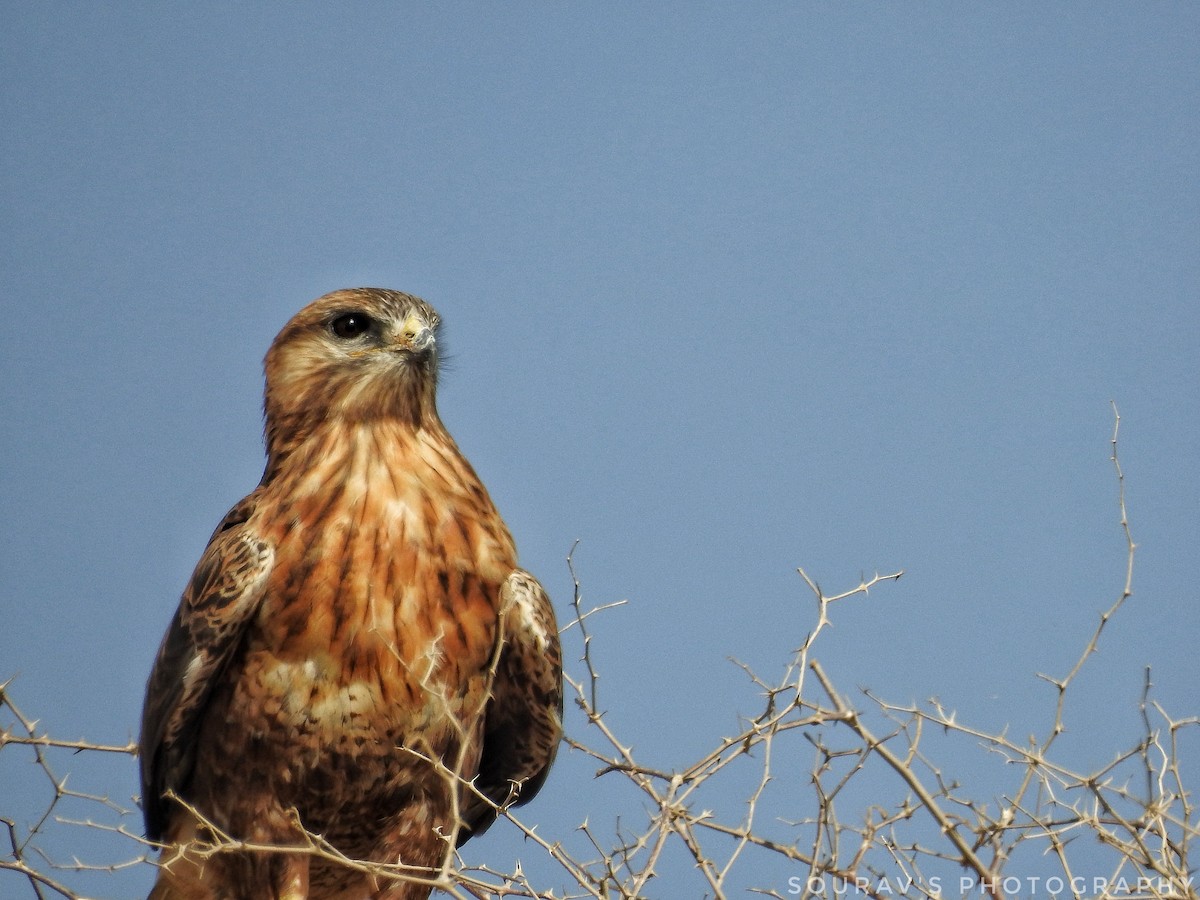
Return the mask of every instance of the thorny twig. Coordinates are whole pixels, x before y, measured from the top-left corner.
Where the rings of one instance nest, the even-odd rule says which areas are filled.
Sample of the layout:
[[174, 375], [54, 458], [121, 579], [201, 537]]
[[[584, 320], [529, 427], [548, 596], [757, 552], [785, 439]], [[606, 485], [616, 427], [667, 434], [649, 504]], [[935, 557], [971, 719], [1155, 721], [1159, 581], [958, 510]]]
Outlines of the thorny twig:
[[[670, 871], [673, 879], [696, 878], [693, 885], [667, 883], [664, 894], [724, 897], [747, 890], [769, 897], [808, 896], [933, 899], [939, 873], [972, 872], [981, 893], [1000, 898], [1004, 876], [1037, 859], [1054, 863], [1068, 893], [1081, 899], [1079, 847], [1107, 854], [1111, 884], [1124, 877], [1148, 898], [1197, 898], [1190, 853], [1200, 832], [1183, 759], [1183, 735], [1200, 727], [1200, 717], [1173, 718], [1155, 701], [1147, 669], [1140, 704], [1142, 738], [1133, 746], [1114, 750], [1108, 763], [1087, 772], [1054, 755], [1070, 687], [1097, 648], [1105, 627], [1132, 594], [1134, 552], [1117, 443], [1120, 418], [1115, 406], [1111, 457], [1117, 478], [1119, 519], [1127, 547], [1125, 582], [1064, 678], [1042, 677], [1056, 688], [1053, 721], [1043, 736], [1024, 743], [975, 726], [933, 700], [929, 705], [893, 704], [867, 690], [868, 709], [858, 709], [832, 681], [814, 654], [836, 603], [900, 578], [901, 572], [862, 578], [852, 589], [829, 596], [803, 568], [797, 571], [816, 601], [815, 623], [776, 679], [763, 678], [744, 663], [736, 663], [763, 698], [757, 713], [694, 760], [668, 768], [648, 765], [619, 734], [600, 704], [600, 676], [589, 620], [627, 601], [585, 607], [572, 549], [566, 560], [573, 585], [572, 617], [561, 632], [579, 646], [578, 668], [565, 677], [583, 723], [565, 739], [570, 747], [599, 764], [598, 779], [622, 778], [641, 803], [609, 824], [599, 809], [584, 817], [574, 834], [553, 839], [502, 803], [496, 812], [523, 836], [534, 854], [510, 870], [469, 863], [454, 849], [450, 834], [441, 866], [422, 870], [350, 859], [296, 821], [298, 842], [288, 847], [243, 842], [208, 823], [211, 840], [186, 850], [200, 856], [231, 852], [304, 852], [385, 879], [423, 882], [457, 898], [641, 898]], [[135, 746], [52, 739], [13, 704], [7, 685], [0, 685], [0, 711], [14, 721], [0, 728], [0, 751], [28, 753], [43, 773], [51, 797], [26, 826], [15, 816], [0, 817], [8, 845], [0, 860], [0, 876], [11, 873], [36, 897], [80, 898], [63, 872], [143, 865], [151, 847], [120, 819], [128, 812], [105, 796], [72, 790], [52, 765], [51, 755], [134, 754]], [[935, 762], [950, 741], [965, 739], [1018, 773], [1012, 790], [985, 797], [948, 778]], [[129, 842], [128, 856], [106, 865], [56, 862], [39, 853], [51, 829], [86, 828]], [[465, 757], [446, 760], [410, 747], [446, 779], [454, 798], [475, 790], [463, 776]], [[70, 819], [60, 812], [65, 801], [89, 806], [96, 815]], [[806, 750], [816, 752], [806, 780], [797, 779], [797, 761]], [[728, 782], [743, 785], [742, 802], [730, 805]], [[164, 864], [184, 851], [168, 847]]]

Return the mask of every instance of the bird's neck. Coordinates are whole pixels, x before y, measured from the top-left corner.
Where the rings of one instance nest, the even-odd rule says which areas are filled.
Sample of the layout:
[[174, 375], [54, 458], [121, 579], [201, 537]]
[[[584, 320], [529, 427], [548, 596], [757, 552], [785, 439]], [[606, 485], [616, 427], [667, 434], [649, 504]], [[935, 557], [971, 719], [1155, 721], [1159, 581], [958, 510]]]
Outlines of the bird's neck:
[[[286, 379], [283, 375], [271, 372], [268, 364], [268, 388], [264, 400], [265, 426], [264, 431], [268, 457], [268, 473], [276, 469], [298, 449], [331, 430], [367, 426], [418, 433], [423, 430], [444, 431], [436, 409], [436, 374], [425, 373], [424, 377], [350, 377], [338, 372], [325, 378], [309, 374]], [[286, 382], [275, 390], [271, 390], [272, 381]]]
[[458, 450], [434, 409], [428, 411], [417, 419], [390, 417], [367, 418], [338, 416], [323, 418], [316, 422], [290, 423], [269, 418], [266, 431], [267, 461], [261, 484], [265, 485], [288, 474], [298, 474], [312, 469], [332, 455], [339, 455], [358, 448], [375, 453], [431, 440]]

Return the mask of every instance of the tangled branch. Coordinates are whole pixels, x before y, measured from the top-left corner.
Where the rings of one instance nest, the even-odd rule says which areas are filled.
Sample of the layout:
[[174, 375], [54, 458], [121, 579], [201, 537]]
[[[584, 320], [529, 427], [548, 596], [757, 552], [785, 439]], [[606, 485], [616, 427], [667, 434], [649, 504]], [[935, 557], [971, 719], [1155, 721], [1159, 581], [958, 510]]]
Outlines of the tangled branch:
[[[223, 832], [193, 808], [209, 839], [185, 851], [201, 858], [226, 852], [308, 853], [386, 880], [417, 881], [457, 898], [642, 898], [669, 872], [669, 894], [723, 898], [749, 890], [768, 897], [935, 898], [970, 891], [998, 900], [1028, 894], [1101, 898], [1197, 898], [1191, 853], [1200, 832], [1181, 749], [1186, 731], [1200, 727], [1200, 717], [1174, 717], [1156, 701], [1148, 667], [1141, 687], [1139, 739], [1131, 746], [1113, 748], [1110, 761], [1089, 771], [1058, 753], [1070, 689], [1098, 648], [1103, 632], [1132, 595], [1135, 549], [1125, 501], [1125, 481], [1117, 451], [1120, 418], [1115, 407], [1111, 458], [1117, 480], [1119, 520], [1126, 544], [1125, 578], [1064, 676], [1038, 675], [1054, 688], [1052, 720], [1041, 735], [1023, 741], [974, 725], [935, 699], [922, 704], [893, 704], [872, 690], [846, 691], [835, 684], [816, 654], [840, 603], [893, 585], [904, 573], [875, 574], [841, 593], [827, 594], [803, 568], [798, 574], [815, 603], [814, 623], [775, 679], [736, 663], [760, 698], [757, 712], [695, 759], [666, 768], [647, 765], [612, 724], [601, 699], [601, 665], [590, 626], [594, 616], [611, 614], [625, 602], [586, 605], [572, 552], [566, 559], [574, 587], [570, 620], [561, 633], [579, 655], [565, 677], [580, 726], [564, 739], [570, 750], [595, 764], [595, 778], [622, 785], [636, 800], [620, 810], [591, 810], [573, 834], [548, 838], [505, 803], [495, 809], [526, 840], [531, 855], [508, 870], [469, 861], [456, 851], [450, 835], [442, 866], [425, 870], [353, 860], [296, 821], [299, 841], [288, 847], [254, 845]], [[2, 809], [6, 846], [0, 854], [0, 894], [81, 899], [72, 874], [174, 863], [184, 851], [170, 847], [154, 862], [156, 848], [138, 836], [134, 806], [70, 787], [59, 761], [135, 755], [135, 746], [53, 739], [17, 707], [8, 684], [0, 685], [0, 753], [29, 755], [40, 774], [46, 800], [27, 821]], [[93, 864], [54, 858], [44, 849], [54, 837], [78, 828], [103, 831], [114, 838], [117, 862]], [[998, 764], [987, 782], [962, 784], [947, 774], [945, 761], [971, 756]], [[490, 802], [462, 778], [463, 761], [423, 757], [454, 787]], [[795, 818], [797, 782], [789, 773], [805, 757], [804, 814]], [[732, 804], [729, 783], [747, 786]], [[88, 815], [73, 818], [67, 808], [86, 808]], [[1030, 891], [1029, 872], [1041, 872]]]

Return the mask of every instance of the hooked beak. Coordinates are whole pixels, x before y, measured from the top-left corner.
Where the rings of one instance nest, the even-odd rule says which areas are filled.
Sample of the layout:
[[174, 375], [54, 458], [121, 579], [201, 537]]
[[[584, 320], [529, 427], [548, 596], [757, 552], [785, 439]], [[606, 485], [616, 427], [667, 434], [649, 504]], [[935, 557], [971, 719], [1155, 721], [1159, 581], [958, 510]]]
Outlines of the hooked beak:
[[405, 320], [398, 332], [390, 349], [397, 351], [421, 352], [428, 349], [435, 343], [434, 332], [415, 314], [410, 314]]

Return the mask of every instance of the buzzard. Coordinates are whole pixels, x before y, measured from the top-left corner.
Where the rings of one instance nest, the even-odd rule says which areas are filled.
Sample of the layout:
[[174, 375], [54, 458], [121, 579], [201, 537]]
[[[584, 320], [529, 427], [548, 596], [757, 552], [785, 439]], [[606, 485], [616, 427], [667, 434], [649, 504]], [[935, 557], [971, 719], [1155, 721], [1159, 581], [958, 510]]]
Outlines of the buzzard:
[[[553, 608], [538, 580], [518, 567], [515, 543], [480, 480], [443, 425], [435, 408], [439, 315], [417, 296], [381, 289], [351, 289], [325, 295], [299, 312], [278, 334], [265, 359], [266, 470], [258, 487], [228, 512], [208, 542], [163, 641], [147, 686], [140, 743], [142, 799], [147, 836], [165, 846], [151, 900], [424, 898], [454, 847], [489, 827], [501, 805], [531, 800], [545, 780], [561, 736], [562, 694], [561, 659]], [[338, 862], [339, 857], [389, 865], [387, 872]]]

